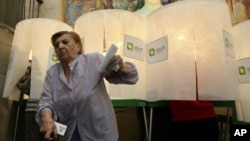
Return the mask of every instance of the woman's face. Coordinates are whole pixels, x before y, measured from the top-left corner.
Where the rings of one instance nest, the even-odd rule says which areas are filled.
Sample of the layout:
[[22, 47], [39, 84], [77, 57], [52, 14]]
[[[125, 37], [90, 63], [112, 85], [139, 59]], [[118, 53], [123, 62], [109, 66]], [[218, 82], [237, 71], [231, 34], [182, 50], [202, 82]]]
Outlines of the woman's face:
[[78, 52], [80, 51], [80, 46], [78, 42], [77, 44], [70, 34], [63, 34], [62, 36], [58, 37], [55, 41], [55, 51], [59, 59], [62, 63], [68, 63], [72, 61], [78, 56]]

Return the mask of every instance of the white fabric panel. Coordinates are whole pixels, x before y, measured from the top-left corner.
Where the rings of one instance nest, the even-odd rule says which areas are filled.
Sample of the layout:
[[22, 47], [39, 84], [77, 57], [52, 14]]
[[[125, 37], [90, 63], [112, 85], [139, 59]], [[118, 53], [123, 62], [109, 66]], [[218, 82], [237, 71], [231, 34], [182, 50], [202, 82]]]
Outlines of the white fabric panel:
[[7, 73], [3, 95], [3, 97], [8, 98], [11, 100], [19, 101], [20, 92], [16, 85], [21, 77], [25, 74], [26, 69], [28, 65], [29, 55], [31, 49], [31, 45], [30, 41], [31, 37], [31, 32], [32, 30], [30, 29], [31, 25], [31, 21], [21, 21], [16, 25], [15, 32], [13, 39], [11, 51], [9, 64]]
[[236, 100], [235, 103], [236, 112], [237, 120], [240, 121], [244, 121], [243, 113], [242, 108], [241, 101], [240, 100]]
[[[147, 74], [154, 72], [157, 75], [147, 75], [148, 80], [157, 80], [155, 81], [147, 81], [147, 86], [150, 90], [148, 95], [156, 95], [159, 99], [175, 99], [190, 100], [195, 99], [196, 88], [196, 70], [198, 80], [197, 83], [198, 87], [199, 99], [204, 100], [234, 100], [238, 94], [237, 77], [235, 69], [235, 62], [234, 58], [225, 54], [223, 31], [224, 30], [231, 34], [231, 25], [229, 11], [225, 2], [214, 0], [209, 1], [205, 0], [191, 0], [187, 1], [182, 1], [167, 5], [151, 13], [146, 20], [147, 24], [146, 43], [157, 39], [165, 35], [168, 37], [168, 59], [159, 63], [147, 65]], [[197, 63], [197, 71], [195, 68], [195, 60]]]
[[167, 49], [168, 56], [167, 60], [151, 64], [147, 63], [146, 69], [147, 71], [147, 96], [150, 101], [161, 100], [170, 100], [174, 99], [181, 100], [193, 100], [196, 98], [195, 67], [193, 40], [192, 31], [190, 27], [192, 23], [190, 18], [192, 18], [188, 10], [189, 10], [186, 4], [187, 3], [175, 2], [179, 4], [171, 4], [157, 10], [153, 12], [147, 17], [146, 21], [147, 25], [146, 42], [148, 43], [156, 40], [165, 36], [168, 40]]
[[232, 26], [227, 4], [224, 2], [215, 0], [217, 1], [208, 1], [192, 3], [193, 14], [195, 17], [193, 22], [194, 30], [195, 45], [197, 56], [197, 65], [198, 83], [198, 87], [199, 99], [206, 100], [235, 100], [238, 93], [238, 87], [237, 74], [235, 68], [235, 58], [226, 54], [224, 42], [223, 31], [227, 31], [230, 35], [232, 31]]
[[85, 14], [81, 16], [76, 20], [74, 28], [74, 31], [79, 34], [83, 42], [84, 53], [99, 52], [99, 53], [103, 52], [104, 38], [104, 23], [103, 25], [104, 12], [98, 11], [94, 11]]
[[[105, 28], [106, 32], [107, 42], [109, 44], [113, 43], [117, 45], [119, 49], [118, 54], [122, 55], [124, 61], [129, 61], [134, 63], [139, 73], [139, 80], [137, 84], [133, 85], [117, 85], [109, 84], [108, 86], [110, 93], [111, 96], [116, 97], [128, 98], [137, 99], [147, 99], [146, 94], [145, 96], [146, 90], [146, 78], [147, 80], [145, 73], [145, 63], [142, 61], [126, 57], [123, 53], [123, 49], [124, 35], [128, 35], [139, 39], [143, 39], [145, 34], [143, 34], [144, 28], [144, 23], [142, 19], [138, 16], [137, 16], [130, 12], [122, 10], [111, 10], [108, 12], [106, 12], [104, 20]], [[120, 91], [120, 94], [116, 92]]]
[[[169, 86], [173, 85], [174, 89], [179, 89], [174, 91], [167, 91], [171, 94], [172, 92], [179, 95], [173, 99], [187, 99], [194, 98], [196, 86], [195, 83], [195, 73], [197, 73], [197, 80], [199, 99], [204, 100], [234, 100], [238, 92], [237, 79], [236, 75], [234, 58], [225, 54], [223, 31], [224, 30], [231, 34], [231, 25], [229, 11], [225, 2], [216, 0], [189, 0], [187, 1], [182, 1], [167, 5], [155, 12], [151, 13], [149, 17], [153, 17], [155, 19], [160, 19], [160, 21], [157, 20], [158, 23], [162, 21], [165, 23], [166, 32], [169, 38], [169, 50], [168, 66], [172, 69], [173, 67], [175, 71], [170, 72], [169, 76], [173, 77], [170, 82]], [[164, 13], [165, 17], [160, 15], [155, 18], [155, 13]], [[197, 65], [197, 69], [195, 72], [195, 60]], [[166, 77], [166, 81], [171, 78], [172, 77]], [[164, 29], [164, 26], [159, 25], [159, 27]], [[185, 97], [182, 95], [190, 95], [189, 97]], [[170, 65], [172, 58], [174, 62]], [[157, 32], [160, 30], [152, 29]], [[181, 41], [179, 37], [183, 38]], [[175, 50], [174, 54], [171, 53]]]
[[[50, 19], [34, 18], [35, 19], [30, 19], [22, 21], [17, 24], [14, 36], [12, 48], [11, 59], [7, 76], [6, 86], [4, 96], [9, 96], [9, 99], [14, 100], [19, 100], [19, 90], [15, 86], [19, 79], [23, 76], [26, 69], [28, 65], [28, 62], [30, 50], [32, 50], [32, 67], [31, 80], [31, 84], [30, 99], [39, 99], [42, 91], [42, 84], [46, 74], [46, 72], [50, 65], [50, 49], [52, 46], [50, 39], [52, 35], [56, 32], [63, 30], [72, 31], [73, 29], [68, 25], [62, 22]], [[27, 62], [27, 65], [24, 64]]]
[[[250, 50], [249, 46], [250, 46], [249, 40], [250, 32], [250, 20], [246, 20], [248, 21], [245, 21], [233, 26], [234, 44], [236, 52], [236, 60], [238, 60], [248, 58], [250, 57]], [[238, 120], [249, 122], [250, 122], [250, 114], [249, 110], [250, 104], [250, 83], [248, 82], [244, 83], [239, 83], [239, 99], [237, 102], [237, 110]], [[248, 74], [249, 76], [249, 72], [248, 70]]]
[[250, 83], [241, 83], [239, 86], [240, 92], [240, 96], [238, 101], [236, 101], [240, 104], [236, 107], [237, 113], [237, 117], [238, 115], [237, 119], [240, 120], [247, 122], [250, 122], [250, 115], [249, 111], [250, 101], [250, 94], [249, 96], [250, 90]]

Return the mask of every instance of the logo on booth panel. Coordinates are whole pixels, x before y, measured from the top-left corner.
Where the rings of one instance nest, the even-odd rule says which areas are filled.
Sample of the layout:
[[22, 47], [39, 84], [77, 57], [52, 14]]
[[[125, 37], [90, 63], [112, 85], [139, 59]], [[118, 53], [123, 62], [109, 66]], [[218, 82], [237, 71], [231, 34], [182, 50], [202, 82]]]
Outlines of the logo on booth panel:
[[155, 50], [156, 49], [153, 48], [149, 49], [149, 56], [155, 56]]
[[131, 51], [133, 51], [134, 46], [133, 43], [129, 42], [127, 42], [127, 49]]
[[246, 75], [246, 68], [243, 66], [239, 66], [239, 74], [242, 75]]

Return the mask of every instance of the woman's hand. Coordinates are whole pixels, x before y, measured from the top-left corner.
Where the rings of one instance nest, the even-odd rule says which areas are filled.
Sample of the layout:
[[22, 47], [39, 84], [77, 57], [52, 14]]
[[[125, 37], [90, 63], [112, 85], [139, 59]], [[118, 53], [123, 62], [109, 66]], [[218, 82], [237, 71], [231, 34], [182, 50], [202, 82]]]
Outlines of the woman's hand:
[[123, 60], [121, 56], [120, 55], [116, 55], [112, 57], [109, 63], [108, 69], [107, 70], [105, 74], [105, 77], [108, 78], [114, 77], [118, 75], [125, 74], [129, 74], [130, 72], [130, 68], [128, 64], [123, 62]]
[[53, 119], [52, 118], [52, 114], [50, 110], [51, 109], [44, 109], [41, 113], [42, 118], [41, 119], [41, 124], [40, 131], [43, 135], [44, 133], [44, 137], [46, 141], [50, 141], [54, 139], [57, 139], [57, 131], [56, 126]]
[[109, 64], [116, 62], [118, 66], [119, 70], [118, 68], [118, 72], [123, 73], [121, 74], [126, 74], [130, 73], [130, 69], [128, 65], [129, 64], [124, 63], [122, 57], [120, 55], [116, 55], [112, 57]]

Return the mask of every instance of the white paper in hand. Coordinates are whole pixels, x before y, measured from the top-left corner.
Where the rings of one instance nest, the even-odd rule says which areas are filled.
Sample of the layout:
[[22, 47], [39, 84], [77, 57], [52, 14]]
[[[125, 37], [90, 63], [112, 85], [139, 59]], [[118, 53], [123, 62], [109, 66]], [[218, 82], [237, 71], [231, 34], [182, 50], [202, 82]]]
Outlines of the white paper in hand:
[[58, 122], [55, 122], [55, 123], [57, 130], [58, 134], [64, 136], [65, 132], [66, 132], [67, 126]]
[[118, 49], [114, 44], [111, 44], [111, 45], [107, 52], [106, 56], [105, 56], [103, 61], [102, 62], [99, 67], [99, 69], [101, 72], [105, 70], [107, 67], [109, 63], [109, 62], [111, 59], [116, 53]]

